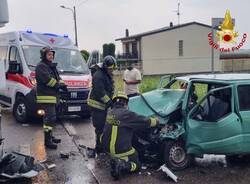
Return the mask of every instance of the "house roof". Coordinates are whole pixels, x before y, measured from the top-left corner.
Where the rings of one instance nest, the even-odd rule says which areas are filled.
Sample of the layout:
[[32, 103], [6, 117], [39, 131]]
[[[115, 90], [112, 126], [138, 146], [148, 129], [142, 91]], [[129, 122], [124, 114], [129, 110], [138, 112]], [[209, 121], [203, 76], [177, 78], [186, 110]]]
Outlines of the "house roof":
[[228, 81], [245, 80], [250, 80], [250, 74], [248, 73], [230, 73], [226, 74], [202, 74], [192, 75], [188, 75], [184, 76], [176, 77], [176, 79], [187, 81], [189, 81], [193, 79], [197, 79], [212, 80], [221, 80]]
[[250, 49], [240, 49], [240, 50], [232, 52], [222, 52], [220, 55], [220, 59], [249, 59], [250, 57]]
[[138, 38], [145, 36], [146, 36], [159, 33], [172, 30], [175, 29], [181, 28], [184, 27], [195, 24], [195, 25], [204, 26], [202, 27], [213, 28], [209, 25], [203, 24], [204, 23], [194, 22], [190, 22], [188, 23], [177, 25], [170, 27], [171, 26], [161, 28], [154, 30], [150, 30], [152, 31], [145, 32], [138, 34], [133, 35], [126, 37], [124, 37], [116, 39], [116, 41], [122, 40], [120, 41], [126, 40]]

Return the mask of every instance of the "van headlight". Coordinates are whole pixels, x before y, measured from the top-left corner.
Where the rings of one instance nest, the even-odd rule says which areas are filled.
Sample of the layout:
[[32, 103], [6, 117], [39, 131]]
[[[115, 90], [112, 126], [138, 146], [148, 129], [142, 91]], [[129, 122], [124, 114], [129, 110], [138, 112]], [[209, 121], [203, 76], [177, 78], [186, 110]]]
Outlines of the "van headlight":
[[43, 109], [38, 109], [37, 114], [40, 116], [44, 116], [45, 112]]

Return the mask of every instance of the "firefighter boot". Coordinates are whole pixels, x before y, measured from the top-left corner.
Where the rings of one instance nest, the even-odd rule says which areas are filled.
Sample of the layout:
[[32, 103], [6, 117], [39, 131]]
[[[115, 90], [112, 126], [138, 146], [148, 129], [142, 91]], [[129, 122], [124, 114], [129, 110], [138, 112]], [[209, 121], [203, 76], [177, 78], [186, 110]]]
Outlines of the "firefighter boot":
[[52, 141], [52, 132], [50, 131], [46, 132], [43, 132], [46, 134], [44, 136], [45, 140], [45, 144], [46, 148], [53, 149], [57, 149], [57, 145]]
[[61, 143], [61, 139], [57, 138], [53, 136], [53, 133], [51, 133], [52, 138], [52, 142], [57, 144]]
[[118, 180], [121, 175], [121, 174], [126, 173], [128, 173], [130, 170], [130, 164], [127, 162], [123, 160], [117, 158], [113, 158], [113, 160], [112, 158], [110, 163], [111, 169], [111, 176], [115, 179], [113, 180]]
[[57, 138], [53, 136], [52, 137], [52, 142], [57, 144], [61, 143], [61, 139]]
[[96, 137], [96, 141], [95, 152], [97, 154], [103, 153], [102, 145], [100, 139], [101, 135], [97, 135]]

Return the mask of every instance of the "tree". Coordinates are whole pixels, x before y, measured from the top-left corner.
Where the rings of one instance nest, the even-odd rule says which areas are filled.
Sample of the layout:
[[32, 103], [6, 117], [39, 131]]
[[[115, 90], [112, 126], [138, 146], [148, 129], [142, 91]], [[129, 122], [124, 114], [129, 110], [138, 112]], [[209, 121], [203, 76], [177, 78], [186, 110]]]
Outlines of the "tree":
[[86, 50], [81, 50], [80, 52], [82, 56], [85, 60], [86, 62], [88, 60], [89, 56], [89, 52]]
[[103, 57], [107, 57], [105, 56], [109, 55], [109, 45], [107, 44], [103, 44]]
[[111, 55], [111, 56], [115, 57], [115, 48], [116, 50], [115, 45], [114, 43], [110, 43], [108, 44], [103, 44], [103, 57], [108, 56], [106, 55]]
[[115, 45], [114, 43], [110, 43], [109, 46], [109, 54], [114, 57], [115, 57], [115, 48], [116, 50]]

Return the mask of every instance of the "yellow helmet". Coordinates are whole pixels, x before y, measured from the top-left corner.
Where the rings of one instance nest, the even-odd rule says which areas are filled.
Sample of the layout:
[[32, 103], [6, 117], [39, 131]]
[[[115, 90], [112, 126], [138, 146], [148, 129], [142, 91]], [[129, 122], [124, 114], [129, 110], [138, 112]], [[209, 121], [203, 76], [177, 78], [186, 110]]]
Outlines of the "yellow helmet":
[[112, 99], [114, 102], [118, 100], [116, 99], [123, 99], [127, 101], [128, 103], [129, 99], [128, 96], [123, 92], [121, 91], [119, 91], [115, 93]]

